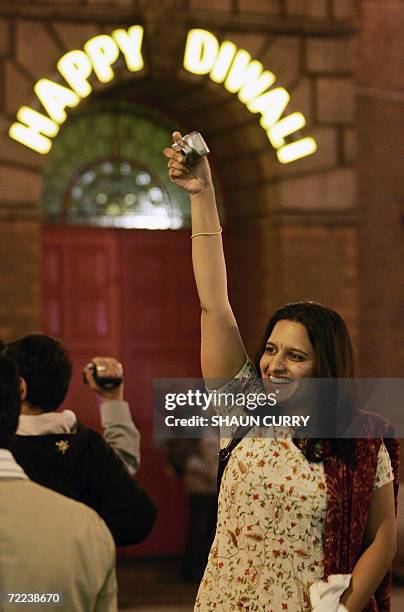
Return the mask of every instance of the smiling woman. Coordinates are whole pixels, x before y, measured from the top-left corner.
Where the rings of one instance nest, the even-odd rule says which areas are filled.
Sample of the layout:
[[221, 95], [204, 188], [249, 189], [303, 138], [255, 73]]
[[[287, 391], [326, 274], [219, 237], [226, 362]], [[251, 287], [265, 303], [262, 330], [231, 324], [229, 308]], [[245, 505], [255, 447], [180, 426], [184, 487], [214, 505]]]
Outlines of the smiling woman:
[[261, 357], [259, 366], [261, 374], [263, 378], [269, 378], [271, 382], [275, 384], [291, 382], [296, 378], [307, 377], [313, 376], [315, 365], [315, 352], [308, 335], [306, 327], [301, 323], [296, 321], [283, 319], [276, 322], [266, 343], [265, 349]]
[[[332, 445], [335, 453], [353, 453], [355, 445], [349, 440], [318, 440], [319, 435], [326, 437], [342, 435], [355, 413], [354, 385], [336, 384], [338, 380], [342, 381], [353, 378], [354, 372], [353, 350], [349, 332], [344, 321], [336, 311], [313, 302], [304, 301], [280, 307], [271, 317], [266, 327], [255, 361], [256, 373], [271, 385], [282, 389], [281, 401], [286, 402], [293, 398], [293, 409], [299, 412], [303, 409], [307, 414], [315, 414], [315, 421], [311, 422], [312, 428], [306, 435], [310, 437], [303, 443], [300, 438], [294, 438], [294, 442], [300, 447], [309, 461], [321, 461]], [[296, 382], [303, 379], [310, 379], [307, 385], [298, 387]]]
[[[393, 481], [398, 482], [398, 444], [389, 424], [358, 410], [354, 416], [363, 420], [363, 438], [350, 440], [308, 439], [296, 438], [296, 428], [268, 427], [264, 432], [253, 426], [246, 438], [238, 431], [220, 455], [226, 458], [219, 494], [216, 534], [194, 610], [239, 610], [304, 612], [326, 610], [330, 612], [375, 612], [389, 609], [390, 568], [395, 548], [395, 519]], [[206, 157], [190, 168], [179, 153], [166, 147], [170, 179], [190, 194], [192, 207], [193, 267], [202, 310], [201, 351], [202, 369], [205, 380], [228, 380], [219, 391], [229, 393], [242, 386], [245, 392], [262, 387], [264, 378], [273, 389], [294, 393], [295, 384], [311, 377], [337, 381], [353, 377], [353, 354], [350, 336], [344, 321], [334, 310], [312, 302], [300, 302], [282, 307], [269, 319], [254, 365], [246, 353], [228, 297], [226, 271], [219, 220], [209, 166]], [[375, 438], [376, 423], [384, 438]], [[175, 141], [182, 136], [177, 132], [172, 135]]]

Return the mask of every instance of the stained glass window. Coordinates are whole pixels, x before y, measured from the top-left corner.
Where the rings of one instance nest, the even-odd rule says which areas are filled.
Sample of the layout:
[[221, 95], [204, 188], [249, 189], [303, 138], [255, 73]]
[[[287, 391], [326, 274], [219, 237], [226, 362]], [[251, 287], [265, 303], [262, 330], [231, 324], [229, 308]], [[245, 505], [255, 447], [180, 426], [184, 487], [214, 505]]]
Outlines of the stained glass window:
[[114, 106], [104, 107], [95, 106], [88, 111], [71, 117], [55, 140], [48, 158], [44, 175], [41, 205], [45, 222], [93, 225], [107, 227], [162, 229], [176, 229], [190, 226], [190, 209], [187, 195], [168, 180], [166, 161], [161, 151], [171, 140], [171, 132], [177, 127], [168, 123], [166, 119], [148, 109], [135, 108], [124, 103], [114, 103]]

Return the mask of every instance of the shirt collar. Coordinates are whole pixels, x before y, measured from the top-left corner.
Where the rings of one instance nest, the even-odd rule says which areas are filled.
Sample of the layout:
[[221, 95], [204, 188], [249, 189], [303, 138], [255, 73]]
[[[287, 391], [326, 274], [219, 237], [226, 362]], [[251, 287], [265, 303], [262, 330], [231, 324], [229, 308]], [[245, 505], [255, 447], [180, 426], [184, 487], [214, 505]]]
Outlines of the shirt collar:
[[61, 412], [48, 412], [37, 415], [25, 415], [21, 414], [19, 420], [17, 435], [33, 436], [40, 435], [73, 433], [76, 431], [77, 423], [77, 416], [70, 410], [65, 410]]
[[18, 465], [10, 451], [6, 449], [0, 449], [0, 478], [21, 479], [28, 479], [28, 478], [23, 469]]

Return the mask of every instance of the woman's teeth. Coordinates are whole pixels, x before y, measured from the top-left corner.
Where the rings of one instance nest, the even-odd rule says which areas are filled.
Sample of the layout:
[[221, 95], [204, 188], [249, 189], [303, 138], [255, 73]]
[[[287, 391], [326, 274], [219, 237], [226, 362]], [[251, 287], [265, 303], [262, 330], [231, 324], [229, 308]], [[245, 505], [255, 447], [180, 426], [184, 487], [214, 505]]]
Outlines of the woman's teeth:
[[281, 384], [288, 384], [294, 381], [290, 378], [281, 378], [270, 376], [270, 380], [272, 383]]

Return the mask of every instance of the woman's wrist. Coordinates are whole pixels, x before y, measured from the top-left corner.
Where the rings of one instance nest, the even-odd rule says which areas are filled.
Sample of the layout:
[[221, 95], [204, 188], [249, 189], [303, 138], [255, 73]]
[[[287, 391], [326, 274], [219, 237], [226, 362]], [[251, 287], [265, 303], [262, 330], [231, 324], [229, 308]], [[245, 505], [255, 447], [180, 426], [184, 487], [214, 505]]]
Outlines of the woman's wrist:
[[206, 202], [206, 199], [212, 198], [215, 203], [215, 197], [213, 185], [210, 183], [205, 186], [201, 188], [201, 190], [195, 193], [190, 193], [191, 202], [194, 203], [198, 203], [199, 201], [204, 202]]
[[191, 239], [193, 239], [200, 236], [219, 236], [222, 232], [223, 230], [221, 226], [218, 231], [201, 231], [193, 233], [192, 232]]

